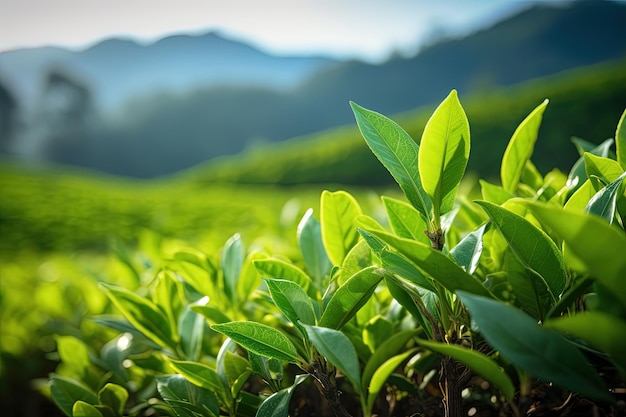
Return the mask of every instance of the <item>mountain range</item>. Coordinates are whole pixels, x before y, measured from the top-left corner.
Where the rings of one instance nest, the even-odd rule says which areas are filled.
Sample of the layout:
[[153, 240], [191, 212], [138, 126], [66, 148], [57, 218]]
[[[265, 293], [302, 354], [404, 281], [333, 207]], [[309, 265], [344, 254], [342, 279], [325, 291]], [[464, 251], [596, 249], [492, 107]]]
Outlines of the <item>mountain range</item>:
[[173, 173], [218, 156], [238, 153], [250, 147], [312, 133], [353, 122], [348, 100], [389, 115], [441, 101], [453, 87], [462, 95], [492, 90], [579, 67], [626, 58], [626, 4], [600, 0], [571, 2], [566, 5], [535, 5], [482, 30], [459, 39], [443, 39], [411, 57], [394, 57], [380, 65], [354, 61], [345, 62], [323, 57], [276, 57], [213, 33], [197, 36], [183, 35], [168, 37], [147, 46], [128, 40], [110, 39], [79, 53], [53, 47], [0, 53], [0, 81], [11, 98], [4, 118], [13, 120], [0, 142], [0, 151], [22, 158], [36, 158], [90, 167], [111, 173], [139, 177], [151, 177]]

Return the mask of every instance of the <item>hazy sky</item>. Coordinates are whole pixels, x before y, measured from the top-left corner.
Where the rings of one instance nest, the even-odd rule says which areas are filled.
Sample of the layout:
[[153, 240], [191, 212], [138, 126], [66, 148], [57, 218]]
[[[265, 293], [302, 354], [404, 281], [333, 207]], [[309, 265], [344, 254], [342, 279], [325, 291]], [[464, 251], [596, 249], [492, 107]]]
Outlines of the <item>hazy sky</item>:
[[[537, 0], [0, 0], [0, 51], [26, 47], [50, 45], [83, 48], [106, 37], [123, 37], [148, 42], [171, 33], [200, 33], [215, 29], [233, 38], [248, 41], [270, 52], [282, 54], [323, 53], [341, 57], [354, 57], [371, 60], [380, 60], [396, 49], [406, 53], [414, 52], [419, 42], [442, 30], [450, 34], [462, 34], [529, 5]], [[568, 0], [539, 0], [543, 2], [566, 3]]]

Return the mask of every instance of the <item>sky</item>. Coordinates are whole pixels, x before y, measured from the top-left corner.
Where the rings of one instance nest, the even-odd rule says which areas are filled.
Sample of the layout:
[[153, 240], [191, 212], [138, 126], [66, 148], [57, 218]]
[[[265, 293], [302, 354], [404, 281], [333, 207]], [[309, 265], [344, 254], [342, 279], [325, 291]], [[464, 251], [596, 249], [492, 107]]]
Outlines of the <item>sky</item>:
[[323, 54], [339, 58], [355, 58], [373, 62], [383, 60], [395, 52], [409, 55], [417, 52], [420, 46], [442, 34], [454, 36], [466, 34], [536, 2], [567, 3], [569, 0], [0, 0], [0, 52], [19, 48], [45, 46], [61, 46], [77, 50], [83, 49], [106, 38], [117, 37], [148, 43], [171, 34], [199, 34], [214, 30], [232, 39], [248, 42], [268, 52], [281, 55]]

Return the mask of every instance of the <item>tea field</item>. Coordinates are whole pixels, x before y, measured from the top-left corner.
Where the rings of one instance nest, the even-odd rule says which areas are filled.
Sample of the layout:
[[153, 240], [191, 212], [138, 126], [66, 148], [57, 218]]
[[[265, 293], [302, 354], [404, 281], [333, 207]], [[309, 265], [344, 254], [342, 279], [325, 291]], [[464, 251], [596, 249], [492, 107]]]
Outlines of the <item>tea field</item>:
[[[573, 241], [557, 212], [569, 204], [577, 231], [592, 227], [615, 242], [622, 242], [626, 196], [623, 188], [626, 130], [615, 130], [626, 103], [624, 63], [618, 63], [467, 99], [467, 117], [454, 90], [437, 110], [434, 124], [445, 125], [446, 111], [459, 127], [445, 138], [455, 152], [447, 154], [430, 130], [419, 146], [398, 127], [405, 124], [413, 139], [421, 138], [433, 109], [397, 116], [400, 125], [353, 103], [358, 124], [201, 166], [172, 177], [150, 180], [130, 180], [67, 167], [22, 165], [0, 160], [0, 404], [6, 416], [69, 415], [256, 415], [263, 415], [278, 400], [277, 417], [304, 410], [340, 415], [339, 391], [359, 415], [392, 415], [394, 409], [440, 415], [443, 396], [432, 376], [440, 373], [468, 384], [465, 407], [487, 417], [504, 410], [520, 416], [519, 407], [573, 407], [590, 412], [625, 410], [599, 384], [606, 383], [621, 402], [626, 394], [620, 335], [589, 340], [586, 308], [620, 328], [626, 318], [622, 295], [610, 295], [625, 264], [615, 256], [616, 247], [597, 251], [600, 238]], [[534, 367], [544, 341], [563, 349], [563, 368]], [[522, 327], [518, 334], [494, 325], [483, 311], [499, 312]], [[527, 335], [539, 341], [521, 356], [514, 356]], [[580, 348], [592, 363], [578, 371], [567, 365], [583, 359]], [[561, 336], [575, 324], [580, 338], [573, 341]], [[562, 331], [556, 336], [537, 324], [546, 322]], [[469, 312], [484, 329], [480, 333], [470, 324]], [[614, 263], [593, 261], [605, 251]], [[585, 244], [593, 245], [593, 256], [585, 256]], [[318, 392], [315, 402], [302, 392]], [[570, 140], [578, 131], [586, 140]], [[470, 368], [478, 373], [469, 383]], [[183, 390], [196, 399], [181, 398]], [[561, 359], [557, 350], [546, 355]]]

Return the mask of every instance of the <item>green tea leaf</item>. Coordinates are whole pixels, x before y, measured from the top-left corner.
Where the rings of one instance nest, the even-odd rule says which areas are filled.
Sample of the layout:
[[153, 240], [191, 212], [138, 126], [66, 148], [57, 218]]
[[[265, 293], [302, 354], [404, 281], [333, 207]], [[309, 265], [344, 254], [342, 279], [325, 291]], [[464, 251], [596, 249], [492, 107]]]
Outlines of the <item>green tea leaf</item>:
[[469, 311], [473, 320], [477, 323], [480, 332], [490, 344], [515, 365], [525, 370], [535, 377], [539, 377], [590, 398], [606, 401], [612, 400], [602, 381], [580, 351], [557, 331], [542, 328], [537, 324], [536, 320], [515, 308], [500, 302], [460, 291], [456, 293]]
[[215, 369], [201, 363], [189, 361], [182, 361], [170, 359], [169, 361], [173, 369], [185, 377], [190, 382], [198, 386], [218, 393], [228, 392], [228, 387], [218, 374]]
[[295, 347], [288, 337], [278, 330], [268, 326], [259, 323], [247, 321], [237, 321], [228, 323], [218, 324], [210, 326], [213, 330], [223, 334], [236, 342], [246, 349], [251, 351], [259, 355], [295, 363], [297, 363], [297, 352]]
[[390, 225], [394, 233], [401, 237], [416, 240], [430, 245], [430, 242], [424, 231], [428, 229], [428, 225], [425, 223], [423, 218], [417, 210], [411, 205], [402, 201], [392, 198], [383, 196], [382, 201], [385, 208]]
[[376, 349], [367, 361], [363, 370], [362, 379], [362, 387], [369, 387], [371, 379], [378, 368], [389, 359], [398, 354], [405, 346], [419, 331], [415, 329], [401, 331], [391, 336]]
[[132, 325], [143, 333], [147, 337], [158, 345], [175, 350], [178, 340], [178, 336], [176, 331], [170, 324], [168, 319], [156, 305], [146, 298], [140, 296], [121, 287], [109, 284], [101, 283], [99, 285], [105, 290], [107, 295], [116, 307]]
[[619, 363], [622, 367], [626, 368], [626, 356], [624, 356], [624, 350], [626, 346], [626, 321], [617, 317], [598, 311], [586, 311], [572, 315], [560, 317], [546, 321], [545, 328], [552, 328], [584, 340], [612, 356], [615, 361]]
[[382, 315], [377, 313], [376, 315], [364, 324], [362, 334], [363, 343], [373, 352], [384, 342], [388, 340], [394, 334], [394, 323]]
[[292, 396], [297, 386], [309, 377], [309, 375], [297, 375], [294, 384], [291, 386], [275, 393], [269, 397], [262, 403], [257, 412], [255, 417], [289, 417], [289, 407]]
[[350, 381], [357, 392], [361, 392], [360, 375], [360, 368], [358, 358], [354, 347], [346, 335], [339, 331], [330, 328], [304, 325], [305, 328], [313, 345], [321, 355], [341, 371]]
[[626, 175], [626, 171], [616, 179], [596, 193], [589, 201], [585, 209], [589, 213], [597, 215], [603, 218], [612, 224], [616, 214], [618, 196], [621, 196], [622, 183]]
[[175, 319], [182, 308], [182, 304], [176, 279], [171, 271], [164, 270], [159, 272], [156, 277], [157, 281], [152, 297], [153, 303], [159, 307], [165, 314], [169, 321], [168, 328], [176, 328], [177, 321]]
[[179, 328], [181, 344], [187, 360], [198, 360], [201, 352], [203, 337], [208, 329], [208, 326], [204, 317], [204, 316], [193, 310], [191, 305], [186, 307], [179, 319]]
[[615, 135], [616, 146], [617, 160], [623, 169], [626, 170], [626, 109], [622, 115], [618, 123]]
[[77, 381], [56, 374], [52, 374], [50, 378], [50, 387], [52, 399], [53, 401], [62, 412], [68, 416], [72, 416], [72, 407], [76, 401], [82, 401], [93, 405], [98, 404], [97, 394]]
[[320, 319], [319, 324], [321, 326], [335, 329], [339, 329], [348, 322], [369, 299], [373, 294], [378, 284], [384, 277], [380, 274], [375, 266], [370, 266], [360, 271], [351, 277], [335, 291], [324, 311]]
[[358, 216], [362, 214], [360, 207], [352, 195], [344, 191], [331, 192], [324, 190], [321, 196], [321, 232], [322, 238], [328, 257], [333, 264], [338, 266], [342, 264], [346, 255], [358, 240], [358, 235], [352, 221]]
[[626, 307], [626, 288], [623, 284], [623, 280], [626, 275], [626, 259], [623, 255], [623, 250], [626, 246], [626, 235], [596, 216], [567, 210], [563, 210], [557, 207], [547, 206], [536, 203], [528, 203], [528, 207], [539, 220], [562, 238], [576, 258], [584, 263], [589, 274], [613, 293]]
[[429, 246], [415, 241], [400, 238], [385, 232], [376, 230], [367, 231], [396, 250], [420, 268], [421, 271], [450, 291], [461, 290], [489, 297], [493, 296], [477, 278], [467, 273], [451, 259], [441, 252], [433, 249]]
[[318, 220], [313, 217], [313, 209], [308, 209], [298, 225], [297, 232], [297, 237], [301, 253], [308, 270], [316, 283], [320, 284], [322, 279], [330, 272], [332, 265], [330, 260], [326, 252], [322, 238], [321, 226]]
[[89, 356], [89, 351], [86, 345], [79, 339], [73, 336], [67, 336], [55, 335], [55, 339], [57, 346], [57, 350], [64, 367], [73, 371], [77, 377], [83, 377], [86, 373], [91, 364]]
[[515, 393], [515, 388], [511, 379], [506, 373], [494, 360], [478, 351], [469, 349], [462, 346], [418, 339], [419, 343], [429, 349], [444, 355], [449, 356], [461, 362], [490, 382], [499, 388], [507, 399], [512, 399]]
[[253, 373], [257, 374], [267, 382], [275, 392], [279, 390], [274, 383], [276, 381], [281, 381], [283, 378], [283, 367], [282, 362], [276, 359], [268, 358], [258, 355], [252, 352], [248, 352], [248, 359], [252, 368]]
[[596, 193], [592, 185], [590, 180], [587, 179], [583, 184], [579, 186], [573, 194], [569, 198], [564, 206], [564, 208], [572, 210], [584, 211], [589, 201]]
[[177, 415], [181, 417], [218, 417], [220, 414], [220, 408], [216, 398], [211, 391], [195, 385], [187, 380], [181, 375], [165, 375], [156, 377], [157, 386], [157, 390], [166, 403], [172, 407]]
[[525, 266], [512, 250], [507, 250], [503, 256], [503, 269], [502, 273], [506, 278], [506, 282], [510, 287], [515, 295], [516, 303], [520, 305], [524, 310], [539, 320], [543, 320], [551, 307], [555, 304], [555, 300], [544, 279], [538, 274]]
[[458, 99], [456, 90], [452, 90], [448, 96], [437, 108], [427, 123], [423, 133], [419, 150], [418, 161], [419, 174], [425, 191], [430, 197], [434, 212], [434, 217], [438, 221], [440, 215], [449, 212], [453, 208], [457, 189], [464, 174], [470, 151], [470, 133], [469, 124], [465, 113]]
[[350, 251], [345, 258], [343, 263], [338, 271], [338, 274], [336, 279], [337, 285], [341, 285], [354, 274], [372, 264], [372, 252], [368, 244], [363, 240], [359, 240], [355, 246]]
[[380, 256], [381, 261], [385, 270], [401, 277], [424, 289], [435, 292], [436, 290], [431, 279], [425, 276], [419, 268], [405, 257], [399, 254], [386, 249], [381, 251]]
[[251, 364], [244, 358], [228, 350], [224, 352], [223, 359], [223, 363], [224, 373], [230, 387], [231, 395], [236, 399], [243, 386], [247, 381], [252, 372]]
[[516, 129], [505, 151], [501, 166], [501, 180], [504, 190], [510, 193], [514, 193], [519, 182], [524, 169], [533, 152], [543, 114], [547, 106], [549, 101], [546, 99], [529, 114]]
[[398, 124], [378, 113], [366, 109], [354, 103], [350, 102], [353, 111], [359, 128], [368, 146], [379, 160], [392, 175], [404, 193], [408, 200], [422, 215], [427, 223], [430, 223], [431, 217], [432, 203], [429, 196], [423, 189], [418, 168], [418, 162], [419, 146]]
[[[435, 302], [432, 304], [439, 304], [435, 294], [430, 291], [422, 289], [414, 285], [409, 285], [405, 280], [395, 276], [387, 276], [385, 280], [388, 289], [393, 298], [410, 313], [429, 338], [433, 338], [433, 326], [429, 323], [428, 319], [423, 313], [420, 304], [434, 317], [437, 316], [436, 312], [429, 309], [427, 305], [429, 299]], [[432, 293], [433, 297], [425, 296]]]
[[99, 403], [107, 406], [111, 408], [117, 415], [122, 416], [124, 412], [125, 405], [129, 397], [128, 391], [123, 387], [119, 385], [111, 383], [107, 383], [98, 393], [98, 397]]
[[[303, 289], [295, 283], [287, 280], [269, 279], [265, 279], [266, 284], [270, 292], [270, 294], [276, 305], [281, 311], [285, 317], [297, 327], [299, 327], [299, 321], [305, 324], [312, 325], [316, 325], [316, 316], [312, 301]], [[304, 329], [300, 327], [301, 331], [306, 335]]]
[[416, 353], [416, 349], [412, 349], [392, 357], [387, 360], [378, 367], [373, 374], [368, 387], [367, 404], [368, 410], [372, 409], [377, 396], [381, 390], [384, 384], [388, 379], [389, 377], [407, 358]]
[[273, 259], [254, 260], [254, 264], [257, 269], [263, 276], [267, 278], [284, 279], [292, 281], [297, 284], [310, 294], [316, 290], [308, 291], [310, 287], [311, 281], [310, 277], [303, 271], [294, 265], [281, 260]]
[[258, 260], [267, 259], [267, 254], [256, 251], [249, 254], [244, 261], [239, 277], [236, 284], [236, 291], [239, 302], [243, 302], [249, 300], [251, 296], [258, 288], [262, 281], [262, 277], [254, 265], [254, 261]]
[[457, 264], [470, 274], [473, 274], [477, 267], [482, 253], [483, 247], [482, 237], [488, 228], [489, 223], [486, 223], [477, 229], [467, 234], [455, 247], [450, 250], [450, 253], [455, 260]]
[[561, 295], [567, 282], [567, 278], [563, 258], [555, 243], [543, 232], [523, 217], [518, 215], [507, 209], [485, 201], [475, 201], [486, 211], [495, 227], [500, 231], [513, 251], [524, 265], [538, 274], [545, 282], [555, 300]]
[[521, 182], [527, 185], [532, 189], [538, 192], [542, 187], [545, 188], [544, 179], [543, 177], [531, 160], [530, 159], [526, 161], [525, 166], [520, 179]]
[[237, 294], [236, 290], [237, 286], [237, 282], [241, 273], [245, 255], [243, 244], [241, 237], [238, 233], [229, 238], [223, 248], [221, 260], [221, 267], [223, 272], [224, 284], [224, 291], [231, 303], [235, 303]]
[[571, 188], [570, 194], [572, 194], [581, 187], [583, 183], [587, 180], [585, 165], [584, 153], [588, 152], [594, 155], [602, 157], [608, 157], [610, 149], [613, 143], [613, 139], [608, 139], [596, 146], [595, 145], [586, 150], [583, 149], [580, 145], [578, 146], [581, 152], [580, 156], [570, 171], [567, 182], [567, 186]]
[[74, 403], [72, 409], [72, 416], [77, 417], [103, 417], [102, 413], [94, 406], [83, 401], [79, 400]]
[[205, 254], [197, 250], [189, 248], [185, 248], [177, 251], [174, 255], [174, 259], [181, 262], [186, 262], [196, 266], [210, 274], [216, 273], [215, 268]]
[[514, 195], [503, 188], [499, 186], [495, 185], [483, 180], [478, 180], [481, 188], [481, 193], [482, 199], [499, 205], [505, 202], [514, 197]]
[[608, 183], [613, 181], [623, 174], [624, 171], [618, 162], [612, 159], [604, 157], [600, 157], [589, 153], [584, 153], [585, 167], [588, 178], [592, 178], [592, 176], [596, 176], [604, 180]]

